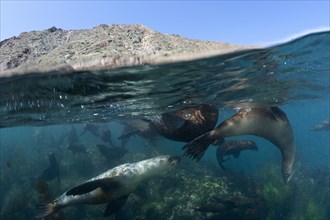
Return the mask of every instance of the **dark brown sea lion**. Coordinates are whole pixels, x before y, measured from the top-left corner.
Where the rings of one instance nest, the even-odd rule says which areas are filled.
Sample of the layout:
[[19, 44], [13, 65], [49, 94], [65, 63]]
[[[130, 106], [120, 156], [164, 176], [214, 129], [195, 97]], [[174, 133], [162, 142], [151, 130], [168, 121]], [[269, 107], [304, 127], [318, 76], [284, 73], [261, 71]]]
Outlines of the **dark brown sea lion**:
[[49, 161], [49, 165], [42, 173], [39, 177], [38, 179], [46, 181], [49, 181], [54, 179], [57, 178], [59, 187], [60, 185], [60, 173], [59, 166], [58, 164], [54, 153], [49, 153], [48, 157]]
[[237, 195], [233, 196], [232, 196], [225, 199], [220, 198], [216, 198], [214, 197], [211, 202], [197, 208], [194, 209], [201, 212], [212, 212], [214, 213], [227, 211], [235, 208], [242, 207], [246, 207], [253, 206], [256, 202], [256, 198], [253, 198]]
[[74, 142], [76, 143], [70, 143], [65, 147], [69, 150], [75, 155], [77, 153], [87, 154], [87, 151], [84, 145], [79, 142]]
[[229, 155], [233, 155], [234, 158], [238, 158], [240, 154], [241, 151], [246, 150], [251, 150], [258, 151], [258, 149], [257, 145], [254, 141], [244, 140], [225, 140], [218, 144], [220, 146], [217, 148], [217, 152], [216, 154], [217, 160], [220, 166], [224, 169], [223, 164], [222, 164], [225, 160], [224, 161], [224, 157]]
[[116, 147], [113, 143], [112, 140], [112, 135], [111, 131], [107, 126], [103, 126], [103, 127], [99, 129], [99, 131], [98, 135], [101, 139], [103, 141], [110, 144], [111, 146]]
[[167, 138], [175, 141], [188, 142], [205, 133], [214, 129], [218, 119], [218, 110], [210, 105], [203, 104], [191, 107], [187, 107], [183, 109], [176, 111], [163, 114], [158, 118], [151, 120], [152, 125], [155, 127], [159, 134]]
[[87, 130], [88, 131], [94, 135], [94, 136], [98, 136], [99, 132], [99, 126], [96, 125], [92, 123], [88, 122], [84, 125], [83, 129], [85, 130], [80, 134], [80, 136], [84, 134]]
[[200, 136], [184, 146], [185, 154], [193, 158], [198, 160], [202, 157], [209, 145], [214, 143], [215, 141], [220, 140], [226, 137], [244, 135], [254, 135], [265, 138], [278, 147], [282, 155], [282, 174], [285, 182], [288, 182], [292, 176], [293, 166], [295, 159], [296, 152], [293, 134], [293, 130], [285, 113], [279, 107], [259, 108], [252, 108], [244, 107], [236, 114], [230, 118], [224, 121], [215, 129]]
[[126, 148], [122, 147], [107, 147], [106, 145], [102, 144], [97, 144], [96, 146], [98, 149], [101, 155], [103, 156], [109, 161], [117, 160], [123, 157], [129, 151]]
[[121, 135], [117, 138], [121, 140], [121, 147], [125, 147], [131, 136], [137, 135], [147, 140], [152, 141], [156, 138], [158, 134], [156, 130], [149, 121], [144, 120], [140, 119], [134, 119], [136, 120], [127, 121], [123, 121], [121, 122], [124, 126], [122, 135]]

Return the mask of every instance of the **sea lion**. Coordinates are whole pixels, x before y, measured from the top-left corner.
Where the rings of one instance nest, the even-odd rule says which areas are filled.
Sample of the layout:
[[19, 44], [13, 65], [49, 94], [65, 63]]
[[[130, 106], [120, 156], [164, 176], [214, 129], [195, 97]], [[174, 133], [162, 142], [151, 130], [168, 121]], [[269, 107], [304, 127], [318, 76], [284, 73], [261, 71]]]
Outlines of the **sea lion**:
[[316, 125], [312, 128], [312, 131], [317, 131], [330, 130], [330, 119], [326, 119], [328, 120], [325, 120], [320, 123]]
[[76, 130], [74, 126], [71, 126], [71, 128], [67, 136], [69, 144], [70, 143], [75, 143], [79, 142], [78, 136]]
[[59, 166], [58, 164], [54, 153], [49, 153], [48, 155], [49, 163], [49, 167], [46, 168], [39, 177], [38, 179], [44, 180], [45, 181], [49, 181], [54, 179], [57, 178], [58, 184], [60, 187], [60, 171]]
[[153, 128], [151, 123], [148, 121], [141, 119], [136, 119], [128, 121], [123, 121], [121, 122], [124, 126], [122, 134], [117, 138], [122, 140], [125, 139], [129, 139], [131, 136], [136, 135], [148, 139], [153, 138], [156, 134], [157, 136], [157, 131]]
[[106, 126], [104, 126], [104, 127], [100, 129], [98, 135], [101, 139], [103, 141], [110, 144], [111, 146], [116, 147], [113, 143], [112, 140], [112, 134], [110, 129]]
[[77, 186], [72, 188], [50, 203], [46, 204], [38, 205], [38, 211], [37, 218], [43, 218], [56, 212], [65, 207], [81, 204], [97, 204], [108, 203], [103, 216], [108, 216], [118, 211], [125, 203], [128, 197], [138, 186], [142, 181], [149, 177], [161, 174], [168, 170], [179, 162], [180, 158], [167, 155], [163, 155], [135, 163], [131, 163], [123, 164], [107, 171]]
[[159, 135], [155, 128], [154, 128], [150, 122], [142, 119], [134, 119], [136, 120], [124, 121], [121, 122], [124, 126], [122, 135], [121, 135], [117, 138], [121, 140], [121, 147], [125, 147], [131, 137], [132, 136], [137, 135], [143, 138], [145, 141], [144, 146], [149, 146], [151, 142], [153, 142]]
[[251, 150], [258, 151], [258, 149], [257, 145], [254, 141], [244, 140], [226, 140], [217, 144], [218, 146], [216, 155], [219, 165], [224, 169], [222, 162], [225, 162], [224, 157], [229, 155], [233, 155], [234, 158], [238, 158], [240, 154], [241, 151], [246, 150]]
[[129, 151], [126, 148], [122, 147], [107, 147], [106, 145], [102, 144], [97, 144], [96, 146], [98, 149], [101, 155], [103, 155], [108, 161], [117, 160], [123, 157]]
[[253, 204], [257, 202], [257, 198], [251, 197], [247, 197], [239, 195], [235, 195], [227, 198], [226, 199], [213, 197], [211, 202], [208, 203], [202, 206], [195, 208], [195, 210], [202, 212], [212, 212], [214, 213], [226, 211], [236, 208], [253, 206]]
[[218, 118], [218, 110], [210, 105], [203, 104], [198, 106], [187, 107], [177, 111], [162, 114], [160, 117], [155, 117], [150, 120], [153, 126], [155, 127], [159, 134], [171, 140], [183, 142], [188, 142], [207, 132], [213, 130], [217, 122]]
[[74, 156], [77, 153], [87, 154], [87, 151], [84, 145], [79, 142], [75, 142], [73, 143], [69, 143], [66, 147], [66, 149], [70, 150], [73, 154]]
[[215, 141], [220, 140], [226, 137], [244, 135], [254, 135], [265, 138], [278, 147], [282, 155], [282, 175], [285, 182], [288, 182], [292, 176], [293, 166], [295, 160], [296, 148], [294, 143], [293, 130], [286, 115], [279, 107], [257, 108], [252, 108], [244, 107], [236, 114], [230, 118], [224, 121], [215, 129], [200, 136], [184, 146], [185, 154], [186, 155], [198, 160], [202, 157], [209, 145], [214, 143]]
[[218, 110], [210, 105], [203, 104], [198, 106], [187, 107], [180, 110], [162, 114], [145, 117], [144, 119], [139, 119], [128, 122], [130, 123], [125, 123], [125, 133], [118, 138], [123, 140], [123, 144], [127, 143], [129, 137], [136, 134], [147, 139], [151, 139], [155, 137], [155, 133], [160, 135], [171, 140], [183, 142], [188, 142], [210, 130], [214, 129], [218, 119]]
[[88, 131], [94, 135], [94, 136], [98, 136], [99, 131], [99, 127], [96, 125], [92, 123], [88, 122], [84, 125], [83, 129], [85, 130], [80, 134], [80, 136], [84, 134], [87, 130]]

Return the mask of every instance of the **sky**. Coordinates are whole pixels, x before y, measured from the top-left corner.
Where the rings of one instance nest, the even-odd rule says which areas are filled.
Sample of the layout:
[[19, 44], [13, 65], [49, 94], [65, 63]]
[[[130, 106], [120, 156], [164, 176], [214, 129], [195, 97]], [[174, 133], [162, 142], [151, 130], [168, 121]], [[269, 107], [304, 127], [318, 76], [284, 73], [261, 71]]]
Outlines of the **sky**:
[[302, 35], [323, 30], [329, 30], [330, 23], [329, 0], [323, 1], [209, 1], [83, 1], [17, 1], [1, 0], [1, 41], [24, 32], [35, 30], [44, 30], [54, 26], [67, 30], [92, 28], [100, 24], [142, 24], [161, 33], [178, 34], [183, 37], [194, 39], [218, 41], [242, 45], [266, 45], [288, 41]]

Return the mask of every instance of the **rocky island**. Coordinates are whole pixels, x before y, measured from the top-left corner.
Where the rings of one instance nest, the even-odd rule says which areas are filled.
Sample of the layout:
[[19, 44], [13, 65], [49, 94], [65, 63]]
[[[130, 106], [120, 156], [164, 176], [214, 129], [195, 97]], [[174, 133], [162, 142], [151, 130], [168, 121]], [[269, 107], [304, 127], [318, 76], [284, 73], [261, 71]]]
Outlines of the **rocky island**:
[[53, 71], [67, 72], [87, 70], [104, 69], [151, 64], [162, 64], [181, 61], [185, 61], [208, 57], [244, 49], [248, 49], [248, 47], [239, 46], [226, 43], [188, 39], [175, 34], [163, 34], [153, 30], [143, 25], [138, 24], [134, 25], [124, 25], [116, 24], [108, 25], [102, 24], [91, 29], [81, 30], [63, 30], [59, 28], [53, 27], [43, 31], [38, 31], [24, 32], [17, 36], [4, 40], [0, 42], [1, 55], [0, 62], [1, 77], [27, 73], [32, 72], [43, 73]]

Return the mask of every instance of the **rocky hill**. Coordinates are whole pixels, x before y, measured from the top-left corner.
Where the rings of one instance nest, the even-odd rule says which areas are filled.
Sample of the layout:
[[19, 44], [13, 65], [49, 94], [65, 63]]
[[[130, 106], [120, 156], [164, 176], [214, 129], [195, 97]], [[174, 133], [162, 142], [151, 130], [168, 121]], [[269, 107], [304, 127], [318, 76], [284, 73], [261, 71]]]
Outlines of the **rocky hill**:
[[22, 32], [19, 36], [4, 40], [0, 44], [1, 53], [0, 64], [1, 76], [9, 76], [15, 74], [23, 74], [31, 72], [35, 72], [40, 73], [54, 71], [54, 70], [63, 72], [109, 68], [113, 68], [146, 64], [158, 64], [189, 60], [245, 49], [246, 47], [238, 46], [225, 43], [187, 39], [174, 34], [163, 34], [150, 29], [143, 25], [100, 25], [91, 29], [81, 30], [63, 30], [59, 28], [53, 27], [43, 31]]

